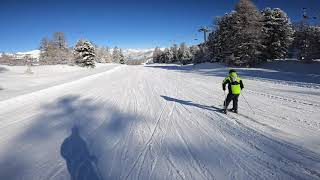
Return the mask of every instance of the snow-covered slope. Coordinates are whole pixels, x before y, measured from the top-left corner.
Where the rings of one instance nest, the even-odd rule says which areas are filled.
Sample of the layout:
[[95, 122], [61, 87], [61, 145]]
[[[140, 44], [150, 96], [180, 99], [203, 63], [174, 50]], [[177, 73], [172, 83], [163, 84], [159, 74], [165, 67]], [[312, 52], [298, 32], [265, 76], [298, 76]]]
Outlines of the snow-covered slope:
[[[135, 179], [139, 180], [186, 179], [206, 180], [219, 179], [304, 179], [309, 180], [320, 179], [320, 112], [320, 90], [318, 81], [308, 82], [309, 86], [304, 86], [304, 80], [315, 74], [301, 74], [267, 70], [262, 68], [248, 69], [239, 69], [245, 84], [243, 94], [253, 110], [246, 104], [245, 100], [241, 95], [239, 105], [239, 115], [232, 114], [226, 115], [220, 113], [224, 96], [221, 86], [221, 82], [228, 71], [226, 67], [216, 64], [204, 64], [195, 66], [155, 65], [149, 66], [114, 66], [103, 70], [93, 69], [89, 75], [85, 69], [82, 76], [72, 80], [73, 69], [63, 73], [66, 80], [61, 79], [53, 87], [50, 83], [26, 93], [10, 97], [0, 102], [0, 179], [23, 179], [27, 180], [48, 179], [52, 180], [69, 179]], [[25, 75], [8, 69], [0, 72], [3, 78], [0, 85], [5, 90], [0, 90], [0, 96], [11, 91], [23, 91], [29, 78], [36, 82], [38, 78], [32, 78], [44, 70], [40, 70], [32, 75]], [[16, 78], [18, 86], [7, 86], [6, 78]], [[42, 77], [41, 82], [51, 81], [52, 77]], [[25, 81], [18, 81], [18, 76], [25, 77]]]
[[32, 75], [25, 72], [29, 68], [25, 66], [12, 66], [0, 65], [0, 74], [1, 72], [0, 81], [0, 87], [2, 87], [2, 91], [0, 93], [0, 100], [8, 99], [14, 97], [24, 94], [29, 93], [64, 83], [70, 82], [84, 77], [111, 69], [119, 65], [113, 64], [101, 64], [97, 63], [95, 69], [87, 68], [82, 68], [77, 66], [61, 65], [53, 65], [31, 66]]

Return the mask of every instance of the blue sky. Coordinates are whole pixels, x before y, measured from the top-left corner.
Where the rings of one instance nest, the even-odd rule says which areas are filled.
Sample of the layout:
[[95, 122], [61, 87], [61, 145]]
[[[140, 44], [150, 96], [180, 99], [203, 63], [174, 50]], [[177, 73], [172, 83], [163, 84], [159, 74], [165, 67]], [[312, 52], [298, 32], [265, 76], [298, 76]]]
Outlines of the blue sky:
[[[199, 43], [203, 36], [196, 30], [203, 25], [211, 26], [215, 16], [221, 15], [232, 10], [238, 0], [107, 0], [103, 1], [93, 0], [63, 0], [0, 0], [0, 51], [11, 52], [32, 50], [38, 48], [41, 38], [46, 37], [51, 37], [52, 33], [56, 31], [61, 31], [65, 33], [70, 46], [73, 46], [78, 39], [84, 38], [92, 41], [99, 45], [116, 46], [123, 48], [152, 48], [156, 46], [164, 47], [174, 43], [186, 42], [189, 44], [194, 44]], [[257, 6], [261, 9], [265, 7], [279, 7], [287, 12], [292, 20], [295, 21], [300, 19], [303, 7], [308, 8], [308, 12], [313, 16], [320, 16], [320, 0], [253, 0]], [[199, 40], [194, 40], [196, 36]]]

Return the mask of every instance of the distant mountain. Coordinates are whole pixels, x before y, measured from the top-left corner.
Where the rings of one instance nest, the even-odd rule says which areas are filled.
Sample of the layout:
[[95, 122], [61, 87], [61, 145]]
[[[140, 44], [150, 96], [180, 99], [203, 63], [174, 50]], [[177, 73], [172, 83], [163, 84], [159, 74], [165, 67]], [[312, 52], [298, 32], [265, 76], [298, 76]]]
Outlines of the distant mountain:
[[16, 57], [19, 59], [21, 59], [25, 57], [26, 56], [28, 56], [32, 58], [38, 59], [40, 56], [40, 50], [31, 50], [33, 51], [23, 52], [19, 52], [15, 53]]
[[[8, 56], [13, 57], [16, 59], [22, 59], [27, 56], [29, 56], [31, 58], [38, 59], [40, 56], [40, 50], [33, 50], [31, 51], [25, 52], [9, 53], [4, 53], [4, 54]], [[1, 52], [0, 57], [1, 57], [3, 53], [2, 54]]]
[[126, 58], [126, 59], [131, 60], [136, 60], [147, 59], [145, 60], [152, 58], [153, 52], [154, 49], [123, 49], [123, 53]]

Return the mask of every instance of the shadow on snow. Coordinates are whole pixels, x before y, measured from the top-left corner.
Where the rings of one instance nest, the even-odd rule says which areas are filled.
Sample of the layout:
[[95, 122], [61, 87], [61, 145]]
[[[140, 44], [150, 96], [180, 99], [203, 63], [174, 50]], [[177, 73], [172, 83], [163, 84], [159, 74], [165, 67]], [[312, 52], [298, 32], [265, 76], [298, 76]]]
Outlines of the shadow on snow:
[[[43, 105], [41, 114], [33, 118], [32, 124], [23, 127], [24, 132], [11, 139], [0, 159], [0, 179], [8, 179], [12, 180], [19, 179], [38, 179], [46, 177], [51, 177], [58, 172], [57, 179], [65, 179], [69, 174], [72, 180], [122, 179], [125, 177], [136, 178], [136, 174], [127, 174], [131, 168], [133, 173], [140, 172], [143, 167], [146, 173], [142, 179], [163, 179], [167, 174], [178, 172], [168, 167], [163, 167], [156, 164], [152, 167], [150, 163], [154, 160], [139, 161], [139, 157], [146, 147], [146, 142], [140, 140], [150, 138], [141, 136], [140, 131], [149, 131], [145, 123], [152, 124], [151, 120], [138, 114], [121, 111], [109, 103], [98, 103], [92, 99], [85, 99], [78, 96], [65, 96], [52, 103]], [[291, 177], [299, 179], [313, 179], [320, 178], [320, 172], [315, 168], [320, 159], [319, 155], [307, 149], [276, 138], [270, 138], [259, 132], [244, 125], [237, 126], [230, 123], [225, 123], [222, 117], [212, 119], [211, 124], [218, 124], [219, 131], [224, 133], [228, 137], [232, 139], [234, 143], [244, 144], [247, 146], [237, 146], [233, 144], [223, 144], [215, 142], [211, 147], [206, 145], [214, 142], [206, 136], [196, 136], [192, 134], [186, 134], [182, 137], [190, 143], [184, 144], [177, 138], [168, 138], [164, 135], [163, 143], [151, 143], [148, 148], [154, 148], [161, 152], [155, 158], [165, 162], [169, 160], [165, 153], [170, 153], [170, 161], [167, 165], [171, 162], [183, 165], [191, 165], [195, 162], [206, 165], [208, 169], [214, 172], [219, 170], [219, 164], [222, 157], [234, 156], [238, 160], [238, 164], [244, 168], [251, 162], [264, 169], [271, 169], [278, 173], [284, 173]], [[165, 100], [207, 110], [219, 110], [208, 106], [197, 104], [190, 101], [181, 100], [162, 95]], [[166, 169], [169, 171], [154, 171], [152, 175], [148, 173], [151, 167], [156, 169]], [[66, 163], [61, 171], [51, 167], [60, 167], [59, 160]], [[178, 170], [188, 175], [188, 169], [181, 166]], [[224, 167], [234, 166], [231, 162], [225, 162]], [[142, 166], [131, 166], [136, 163], [142, 162]], [[172, 126], [174, 132], [179, 131], [178, 127]], [[248, 174], [252, 175], [250, 169], [244, 169]], [[190, 141], [189, 139], [199, 138], [199, 141]], [[258, 155], [268, 156], [267, 160], [262, 158]], [[182, 119], [168, 119], [173, 121], [186, 120]], [[234, 149], [235, 154], [230, 154], [230, 149]], [[23, 153], [16, 153], [20, 147]], [[266, 174], [256, 174], [257, 178]], [[199, 146], [198, 142], [202, 142], [204, 146]], [[239, 153], [246, 158], [240, 158]], [[299, 168], [296, 172], [293, 168]], [[163, 126], [157, 129], [164, 129]], [[146, 121], [141, 121], [144, 117]], [[143, 128], [138, 128], [141, 124]], [[292, 169], [287, 169], [288, 165]], [[114, 149], [116, 145], [120, 146]], [[51, 170], [48, 173], [47, 168]]]
[[70, 136], [66, 138], [61, 146], [61, 156], [65, 159], [67, 166], [68, 170], [72, 180], [84, 180], [88, 179], [93, 180], [99, 180], [101, 179], [99, 175], [98, 170], [96, 166], [97, 159], [94, 156], [90, 155], [87, 144], [86, 143], [81, 137], [79, 132], [79, 128], [75, 126], [75, 127], [72, 128], [72, 132]]
[[4, 67], [0, 67], [0, 73], [7, 71], [8, 71], [8, 69]]
[[[42, 170], [39, 166], [39, 162], [44, 162], [43, 168], [47, 168], [58, 171], [52, 167], [59, 166], [59, 159], [63, 159], [66, 164], [66, 169], [60, 172], [62, 179], [65, 179], [69, 174], [72, 180], [100, 180], [102, 176], [99, 169], [102, 163], [105, 169], [103, 174], [107, 174], [109, 179], [114, 179], [119, 178], [114, 174], [108, 175], [112, 166], [112, 162], [107, 161], [113, 157], [104, 152], [107, 145], [105, 142], [106, 138], [115, 136], [121, 138], [121, 134], [125, 132], [128, 127], [128, 123], [135, 119], [136, 115], [124, 112], [120, 112], [118, 109], [107, 103], [100, 104], [90, 99], [86, 99], [76, 95], [68, 95], [58, 99], [52, 103], [41, 105], [40, 114], [32, 118], [32, 121], [25, 119], [23, 120], [32, 122], [20, 130], [23, 131], [13, 138], [1, 155], [0, 162], [0, 179], [8, 179], [12, 180], [19, 179], [23, 176], [26, 179], [39, 179], [42, 177], [50, 177], [50, 171]], [[22, 147], [28, 147], [21, 149], [22, 153], [15, 153]], [[104, 158], [103, 162], [99, 161], [99, 158]], [[56, 154], [51, 152], [61, 152]]]
[[222, 110], [223, 109], [212, 106], [203, 105], [195, 103], [191, 101], [178, 99], [162, 95], [160, 96], [167, 101], [175, 102], [183, 105], [191, 106], [202, 109], [206, 110], [213, 111], [221, 112]]

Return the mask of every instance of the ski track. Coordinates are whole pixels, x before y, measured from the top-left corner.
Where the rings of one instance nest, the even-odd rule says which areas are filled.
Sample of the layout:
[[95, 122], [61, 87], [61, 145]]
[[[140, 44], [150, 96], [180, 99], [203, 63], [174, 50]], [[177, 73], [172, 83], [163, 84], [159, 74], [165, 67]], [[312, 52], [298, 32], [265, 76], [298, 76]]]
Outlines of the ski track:
[[76, 174], [89, 179], [183, 179], [246, 179], [320, 179], [320, 142], [318, 138], [320, 134], [319, 110], [320, 100], [318, 96], [302, 96], [294, 92], [287, 93], [282, 90], [294, 86], [305, 92], [318, 92], [317, 86], [300, 83], [273, 82], [268, 80], [256, 78], [244, 79], [245, 85], [244, 95], [255, 111], [254, 115], [241, 96], [239, 100], [239, 114], [223, 114], [219, 113], [224, 97], [221, 87], [222, 77], [202, 75], [192, 68], [187, 74], [179, 65], [173, 68], [140, 66], [122, 66], [113, 68], [105, 72], [101, 72], [70, 82], [63, 82], [37, 91], [0, 101], [0, 179], [24, 179], [28, 180], [45, 179], [67, 179], [71, 178], [65, 159], [59, 154], [62, 143], [70, 134], [72, 127], [79, 127], [81, 137], [84, 141], [90, 156], [76, 167], [91, 167], [91, 171], [76, 170]]

